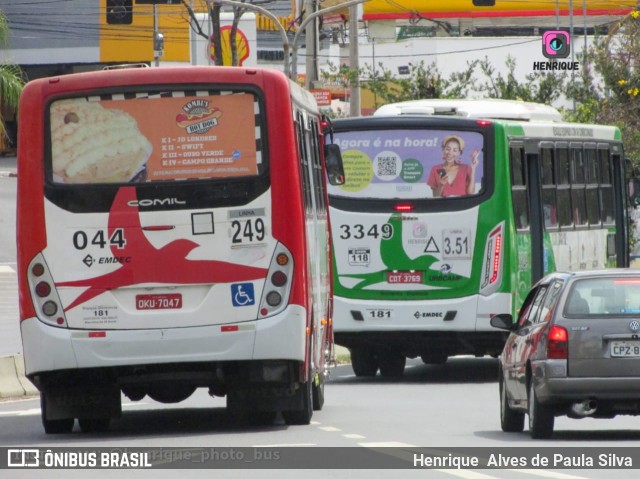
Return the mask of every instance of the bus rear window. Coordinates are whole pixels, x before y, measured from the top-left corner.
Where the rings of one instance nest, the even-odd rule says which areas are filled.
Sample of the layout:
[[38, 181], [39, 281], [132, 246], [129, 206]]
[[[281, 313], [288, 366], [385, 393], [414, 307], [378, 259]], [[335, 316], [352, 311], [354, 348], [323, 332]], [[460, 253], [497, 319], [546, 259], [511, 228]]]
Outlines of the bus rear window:
[[329, 187], [329, 195], [336, 197], [387, 199], [416, 199], [458, 197], [479, 194], [483, 183], [484, 162], [483, 147], [483, 136], [479, 132], [417, 129], [392, 129], [394, 130], [336, 131], [334, 141], [341, 147], [345, 173], [345, 184]]
[[130, 183], [212, 179], [256, 176], [263, 171], [259, 118], [260, 112], [259, 103], [254, 93], [209, 91], [171, 91], [108, 95], [53, 100], [49, 108], [49, 127], [50, 149], [49, 180], [59, 184]]

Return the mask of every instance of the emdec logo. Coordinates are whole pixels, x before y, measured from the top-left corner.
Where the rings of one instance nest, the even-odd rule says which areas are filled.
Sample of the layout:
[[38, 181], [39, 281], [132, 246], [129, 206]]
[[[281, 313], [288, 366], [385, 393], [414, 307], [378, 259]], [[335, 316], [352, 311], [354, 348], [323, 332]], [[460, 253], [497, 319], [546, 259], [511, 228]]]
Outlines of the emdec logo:
[[546, 58], [553, 59], [567, 58], [570, 53], [570, 37], [568, 33], [564, 31], [553, 30], [551, 31], [544, 32], [542, 38], [542, 50], [543, 54]]

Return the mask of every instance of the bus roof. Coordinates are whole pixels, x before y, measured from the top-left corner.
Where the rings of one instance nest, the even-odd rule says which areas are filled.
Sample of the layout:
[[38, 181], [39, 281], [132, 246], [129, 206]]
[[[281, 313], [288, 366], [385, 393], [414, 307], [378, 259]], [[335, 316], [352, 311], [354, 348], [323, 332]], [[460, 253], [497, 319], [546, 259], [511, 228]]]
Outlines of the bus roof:
[[513, 100], [491, 99], [423, 99], [387, 104], [377, 109], [373, 116], [398, 115], [449, 115], [470, 118], [482, 118], [527, 121], [545, 121], [560, 122], [563, 118], [558, 110], [550, 106], [538, 103]]

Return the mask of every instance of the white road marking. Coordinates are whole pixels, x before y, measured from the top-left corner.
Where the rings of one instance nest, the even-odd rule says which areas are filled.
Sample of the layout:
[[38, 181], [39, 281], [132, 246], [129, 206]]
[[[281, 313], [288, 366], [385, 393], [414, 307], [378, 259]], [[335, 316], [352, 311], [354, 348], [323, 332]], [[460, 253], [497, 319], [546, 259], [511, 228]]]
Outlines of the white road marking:
[[[41, 415], [41, 408], [37, 407], [39, 408], [34, 408], [16, 411], [0, 411], [0, 416], [20, 416]], [[150, 403], [143, 402], [141, 403], [126, 403], [122, 404], [122, 407], [140, 406], [150, 404]]]
[[317, 444], [315, 443], [294, 443], [290, 444], [278, 444], [258, 445], [254, 445], [250, 447], [260, 447], [264, 448], [277, 447], [308, 447], [317, 446]]
[[374, 442], [358, 443], [360, 446], [373, 448], [394, 447], [415, 448], [420, 447], [415, 445], [401, 442], [390, 441], [388, 442]]
[[358, 434], [343, 434], [342, 436], [349, 439], [366, 439], [366, 437]]
[[323, 427], [319, 427], [319, 429], [328, 432], [339, 432], [342, 430], [340, 429], [335, 427], [329, 426], [325, 426]]
[[510, 471], [517, 472], [545, 477], [553, 478], [558, 479], [585, 479], [581, 476], [571, 475], [559, 472], [541, 469], [510, 469]]
[[15, 273], [16, 271], [11, 267], [7, 265], [1, 264], [0, 265], [0, 273]]

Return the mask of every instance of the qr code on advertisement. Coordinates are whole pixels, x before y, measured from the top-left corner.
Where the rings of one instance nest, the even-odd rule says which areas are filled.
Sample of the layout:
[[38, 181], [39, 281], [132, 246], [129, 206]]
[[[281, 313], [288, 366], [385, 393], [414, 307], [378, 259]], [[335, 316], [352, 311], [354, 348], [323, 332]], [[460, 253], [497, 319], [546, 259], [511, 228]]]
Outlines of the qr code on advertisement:
[[377, 176], [397, 176], [397, 158], [393, 157], [377, 157]]

